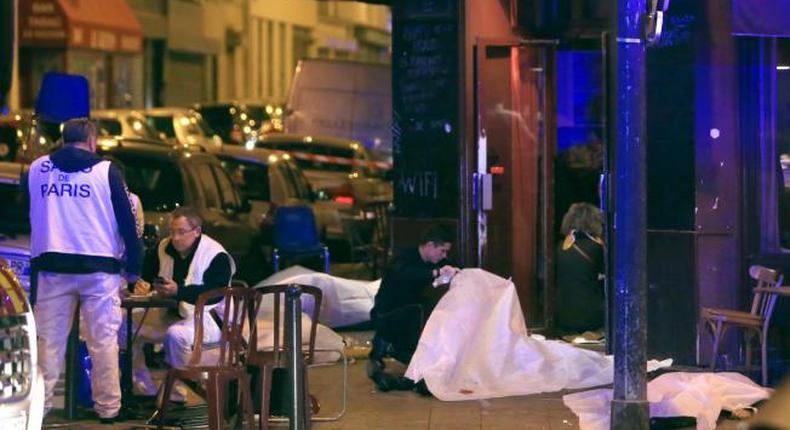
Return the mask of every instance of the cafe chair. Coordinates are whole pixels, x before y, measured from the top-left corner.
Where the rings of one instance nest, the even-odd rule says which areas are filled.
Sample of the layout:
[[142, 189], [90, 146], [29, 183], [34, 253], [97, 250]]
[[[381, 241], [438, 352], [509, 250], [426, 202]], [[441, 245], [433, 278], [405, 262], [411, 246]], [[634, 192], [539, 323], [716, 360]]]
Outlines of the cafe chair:
[[366, 261], [368, 267], [372, 278], [379, 278], [382, 274], [382, 270], [388, 263], [392, 248], [391, 239], [392, 237], [391, 232], [390, 215], [393, 207], [391, 201], [374, 201], [367, 204], [365, 208], [365, 214], [371, 214], [374, 222], [370, 243], [362, 246], [361, 249], [368, 257]]
[[[261, 286], [254, 289], [261, 295], [259, 301], [263, 303], [272, 303], [273, 323], [273, 340], [271, 344], [258, 344], [257, 327], [253, 326], [249, 340], [250, 345], [247, 360], [247, 365], [259, 368], [261, 394], [261, 399], [259, 421], [259, 428], [263, 430], [268, 429], [269, 413], [273, 374], [275, 369], [284, 369], [288, 367], [288, 355], [286, 351], [286, 340], [283, 330], [286, 323], [284, 313], [284, 308], [286, 292], [289, 287], [297, 284]], [[307, 367], [312, 364], [315, 353], [315, 343], [322, 298], [322, 292], [318, 287], [303, 285], [297, 285], [301, 290], [303, 295], [311, 296], [313, 301], [313, 307], [310, 313], [311, 322], [309, 338], [306, 351], [303, 344], [304, 385], [305, 405], [311, 405], [307, 373]], [[302, 428], [309, 429], [310, 425], [312, 407], [307, 406], [305, 420]], [[271, 301], [265, 300], [268, 295], [273, 296]]]
[[276, 208], [274, 226], [275, 231], [274, 238], [274, 245], [272, 253], [274, 272], [279, 272], [280, 258], [300, 258], [314, 256], [323, 256], [325, 273], [329, 273], [329, 266], [330, 254], [327, 246], [319, 240], [315, 219], [312, 209], [306, 206], [285, 206]]
[[[223, 429], [226, 393], [229, 382], [234, 381], [238, 382], [239, 394], [244, 417], [250, 430], [255, 428], [254, 412], [250, 390], [250, 379], [243, 361], [243, 356], [247, 350], [247, 344], [244, 340], [243, 334], [245, 322], [254, 327], [254, 311], [258, 308], [260, 297], [254, 290], [243, 287], [229, 287], [209, 291], [201, 294], [197, 300], [194, 318], [195, 326], [195, 338], [193, 350], [189, 365], [184, 368], [168, 368], [164, 384], [160, 390], [155, 417], [158, 421], [158, 428], [162, 429], [165, 421], [168, 404], [173, 386], [177, 380], [198, 381], [205, 383], [205, 389], [199, 389], [207, 404], [209, 429]], [[208, 356], [204, 356], [203, 327], [204, 310], [208, 301], [222, 297], [225, 303], [220, 313], [222, 321], [220, 341]], [[207, 362], [214, 364], [203, 364]]]
[[733, 328], [742, 330], [744, 334], [745, 364], [748, 370], [751, 366], [751, 341], [756, 336], [761, 348], [761, 362], [762, 384], [766, 385], [768, 381], [767, 356], [767, 337], [772, 314], [777, 297], [783, 290], [782, 285], [783, 275], [778, 271], [754, 264], [749, 270], [749, 274], [756, 282], [756, 286], [753, 290], [753, 298], [750, 311], [743, 311], [727, 309], [702, 307], [697, 336], [697, 363], [700, 363], [700, 337], [705, 330], [713, 337], [713, 347], [710, 368], [715, 369], [720, 347], [723, 340], [728, 331]]

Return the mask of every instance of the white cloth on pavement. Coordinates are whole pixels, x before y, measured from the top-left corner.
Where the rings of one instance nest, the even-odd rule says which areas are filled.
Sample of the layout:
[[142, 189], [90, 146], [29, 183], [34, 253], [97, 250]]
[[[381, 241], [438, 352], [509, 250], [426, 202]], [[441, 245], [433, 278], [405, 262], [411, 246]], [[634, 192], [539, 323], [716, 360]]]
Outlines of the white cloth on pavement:
[[[426, 323], [417, 348], [404, 376], [416, 381], [424, 379], [432, 394], [442, 400], [471, 400], [530, 394], [591, 387], [611, 383], [613, 379], [613, 358], [593, 351], [581, 349], [559, 341], [544, 341], [529, 336], [514, 285], [511, 281], [480, 269], [464, 269], [453, 278], [450, 289], [439, 302]], [[647, 367], [652, 370], [672, 364], [670, 359], [662, 362], [650, 361]]]
[[118, 332], [121, 322], [120, 300], [118, 293], [123, 281], [120, 275], [97, 272], [88, 274], [68, 274], [40, 272], [38, 276], [37, 297], [34, 313], [38, 331], [38, 361], [46, 385], [45, 411], [51, 410], [54, 389], [63, 368], [67, 343], [75, 309], [79, 300], [81, 316], [90, 323], [85, 325], [86, 342], [92, 363], [91, 386], [95, 410], [100, 417], [112, 417], [118, 414], [121, 404], [121, 396], [118, 359]]
[[[751, 405], [770, 396], [771, 390], [759, 386], [743, 375], [736, 373], [696, 373], [675, 372], [662, 375], [647, 384], [647, 395], [651, 417], [695, 417], [697, 421], [696, 430], [712, 430], [716, 428], [717, 418], [722, 410], [730, 411]], [[612, 397], [612, 389], [597, 389], [563, 396], [563, 401], [579, 418], [581, 430], [608, 430], [610, 426], [610, 404]]]
[[[276, 273], [259, 283], [257, 286], [296, 283], [314, 286], [322, 290], [323, 295], [319, 318], [319, 322], [330, 327], [340, 327], [356, 324], [370, 320], [370, 311], [373, 306], [375, 296], [379, 288], [381, 280], [369, 281], [352, 280], [330, 275], [322, 272], [316, 272], [300, 266], [292, 266], [284, 270]], [[313, 308], [312, 299], [307, 296], [302, 296], [303, 312], [310, 314]]]

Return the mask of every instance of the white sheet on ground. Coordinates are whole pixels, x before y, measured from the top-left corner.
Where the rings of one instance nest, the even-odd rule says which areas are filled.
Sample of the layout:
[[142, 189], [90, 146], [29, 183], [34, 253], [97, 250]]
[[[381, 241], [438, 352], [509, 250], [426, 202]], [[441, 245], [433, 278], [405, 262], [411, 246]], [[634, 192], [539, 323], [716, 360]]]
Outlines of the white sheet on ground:
[[[313, 363], [329, 363], [337, 361], [341, 356], [339, 351], [343, 351], [345, 345], [342, 337], [330, 328], [318, 323], [316, 331], [316, 340], [315, 344], [316, 354]], [[262, 302], [256, 318], [258, 348], [262, 350], [273, 348], [274, 335], [273, 300]], [[306, 350], [309, 344], [310, 329], [312, 319], [306, 314], [302, 312], [301, 325], [303, 350]], [[209, 350], [206, 354], [207, 362], [215, 362], [219, 358], [218, 350]], [[221, 315], [223, 311], [224, 301], [217, 306], [218, 311]], [[245, 323], [244, 332], [244, 337], [248, 339], [249, 329]], [[284, 319], [284, 304], [280, 304], [281, 319]], [[284, 337], [284, 327], [280, 327], [280, 342]]]
[[[321, 272], [316, 272], [300, 266], [292, 266], [282, 271], [278, 272], [262, 281], [258, 285], [269, 285], [295, 283], [315, 286], [321, 289], [323, 293], [322, 305], [318, 321], [330, 327], [340, 327], [356, 324], [370, 320], [370, 311], [373, 306], [374, 298], [380, 286], [380, 280], [372, 281], [365, 281], [353, 280], [334, 276]], [[312, 310], [312, 300], [305, 295], [302, 300], [303, 306], [303, 311], [309, 314]]]
[[[694, 373], [676, 372], [662, 375], [648, 383], [648, 398], [651, 417], [695, 417], [697, 421], [697, 430], [712, 430], [716, 428], [716, 422], [721, 410], [731, 411], [770, 397], [770, 390], [759, 386], [743, 375], [735, 373]], [[610, 404], [612, 397], [612, 389], [597, 389], [563, 396], [564, 403], [579, 417], [581, 430], [608, 430], [610, 426]]]
[[[424, 379], [432, 394], [442, 400], [469, 400], [531, 394], [569, 389], [587, 388], [613, 382], [613, 358], [593, 351], [585, 350], [557, 341], [539, 340], [528, 336], [521, 308], [512, 282], [480, 269], [464, 269], [453, 278], [450, 290], [439, 302], [426, 324], [415, 353], [405, 375], [414, 380]], [[672, 364], [670, 359], [662, 362], [651, 362], [647, 365], [650, 370]]]

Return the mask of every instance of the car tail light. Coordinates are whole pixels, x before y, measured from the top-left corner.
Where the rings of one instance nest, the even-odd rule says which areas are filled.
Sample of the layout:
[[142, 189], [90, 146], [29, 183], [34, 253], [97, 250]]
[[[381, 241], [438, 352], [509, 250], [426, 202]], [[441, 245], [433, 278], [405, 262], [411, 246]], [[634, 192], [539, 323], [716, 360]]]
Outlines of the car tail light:
[[333, 200], [337, 203], [346, 205], [353, 206], [355, 201], [353, 196], [338, 195], [333, 197]]

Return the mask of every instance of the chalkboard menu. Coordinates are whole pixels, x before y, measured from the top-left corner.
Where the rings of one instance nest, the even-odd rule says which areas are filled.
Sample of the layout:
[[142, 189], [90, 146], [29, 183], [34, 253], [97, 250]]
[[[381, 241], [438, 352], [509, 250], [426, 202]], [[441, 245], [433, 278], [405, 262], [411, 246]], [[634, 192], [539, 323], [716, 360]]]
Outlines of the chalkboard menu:
[[394, 25], [393, 30], [393, 156], [395, 168], [394, 182], [396, 215], [406, 217], [458, 217], [458, 156], [459, 152], [458, 135], [459, 122], [458, 111], [460, 98], [458, 45], [459, 35], [457, 2], [453, 0], [407, 0], [393, 4]]

